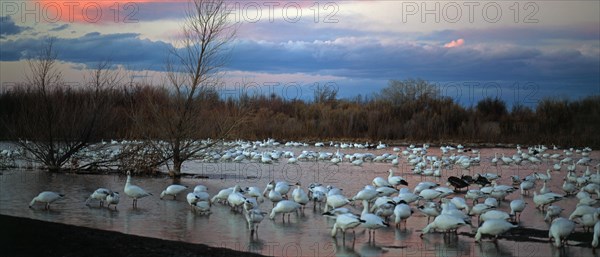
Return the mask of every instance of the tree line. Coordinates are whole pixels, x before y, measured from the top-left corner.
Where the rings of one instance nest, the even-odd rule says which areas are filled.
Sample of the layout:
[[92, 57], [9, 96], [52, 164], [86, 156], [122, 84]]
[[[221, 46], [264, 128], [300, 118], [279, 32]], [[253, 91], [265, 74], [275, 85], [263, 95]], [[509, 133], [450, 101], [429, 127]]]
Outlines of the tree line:
[[[408, 80], [402, 81], [392, 80], [387, 87], [367, 100], [357, 97], [353, 99], [338, 99], [336, 90], [316, 88], [313, 101], [297, 99], [288, 100], [276, 95], [244, 95], [223, 99], [213, 87], [202, 88], [189, 104], [194, 106], [189, 127], [181, 132], [179, 141], [191, 136], [202, 138], [217, 138], [223, 135], [228, 139], [260, 140], [270, 138], [285, 140], [335, 140], [405, 142], [464, 143], [554, 144], [562, 146], [600, 146], [600, 96], [589, 96], [579, 100], [543, 99], [533, 108], [517, 104], [509, 109], [502, 99], [485, 98], [472, 107], [461, 106], [452, 99], [436, 95], [435, 86], [423, 80]], [[183, 105], [177, 101], [186, 101], [166, 87], [140, 84], [125, 86], [100, 88], [92, 82], [93, 87], [73, 88], [55, 87], [42, 95], [32, 86], [25, 84], [0, 93], [1, 139], [10, 141], [25, 139], [32, 141], [41, 140], [52, 136], [65, 142], [80, 141], [82, 137], [94, 141], [113, 139], [154, 139], [169, 140], [170, 135], [162, 130], [173, 130], [173, 117]]]

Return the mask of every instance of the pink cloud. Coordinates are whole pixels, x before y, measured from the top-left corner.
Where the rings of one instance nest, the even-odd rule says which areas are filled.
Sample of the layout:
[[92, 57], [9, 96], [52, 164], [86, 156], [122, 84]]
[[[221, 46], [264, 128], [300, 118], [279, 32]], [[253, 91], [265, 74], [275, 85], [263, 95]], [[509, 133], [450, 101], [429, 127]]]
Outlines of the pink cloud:
[[445, 48], [450, 48], [459, 47], [463, 45], [465, 41], [463, 40], [465, 39], [459, 38], [461, 39], [453, 40], [450, 42], [444, 45]]

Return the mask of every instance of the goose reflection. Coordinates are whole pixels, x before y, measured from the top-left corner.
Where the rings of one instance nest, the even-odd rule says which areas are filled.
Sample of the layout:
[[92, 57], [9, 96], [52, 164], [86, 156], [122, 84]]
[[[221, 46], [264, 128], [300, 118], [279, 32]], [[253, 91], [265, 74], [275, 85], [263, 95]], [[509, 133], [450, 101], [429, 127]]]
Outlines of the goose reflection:
[[333, 237], [332, 239], [334, 243], [336, 248], [335, 255], [338, 256], [362, 256], [359, 254], [354, 250], [355, 240], [352, 241], [352, 243], [347, 244], [342, 240], [343, 242], [340, 244], [337, 239], [338, 238]]
[[374, 243], [366, 243], [361, 246], [359, 251], [360, 255], [361, 256], [365, 257], [366, 256], [380, 256], [387, 252], [389, 252], [380, 246], [379, 246]]
[[506, 257], [514, 256], [512, 252], [507, 247], [502, 244], [499, 244], [498, 241], [483, 241], [479, 243], [474, 247], [475, 251], [475, 255], [484, 257], [501, 256], [508, 256]]
[[423, 237], [423, 244], [422, 251], [432, 251], [435, 256], [471, 256], [470, 244], [465, 241], [460, 239], [460, 237], [452, 233], [441, 233], [437, 234], [430, 234], [427, 236]]
[[262, 240], [256, 237], [250, 236], [249, 239], [247, 247], [247, 251], [249, 252], [260, 253], [263, 251], [264, 247], [264, 240]]
[[402, 241], [409, 240], [411, 239], [413, 231], [413, 229], [401, 228], [397, 228], [394, 230], [395, 234], [395, 239], [398, 240]]

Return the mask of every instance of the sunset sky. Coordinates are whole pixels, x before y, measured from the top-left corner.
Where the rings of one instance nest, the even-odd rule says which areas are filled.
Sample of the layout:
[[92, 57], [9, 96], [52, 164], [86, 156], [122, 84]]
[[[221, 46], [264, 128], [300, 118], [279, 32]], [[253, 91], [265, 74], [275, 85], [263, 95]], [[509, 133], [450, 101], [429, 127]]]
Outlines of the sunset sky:
[[[275, 93], [289, 99], [296, 98], [310, 99], [315, 85], [337, 86], [340, 97], [369, 96], [386, 86], [389, 79], [422, 78], [438, 85], [441, 93], [467, 106], [486, 96], [502, 98], [509, 103], [532, 105], [546, 96], [575, 99], [592, 94], [600, 94], [600, 1], [477, 1], [461, 2], [439, 1], [364, 1], [227, 1], [232, 13], [231, 20], [239, 25], [236, 39], [231, 44], [230, 60], [223, 78], [228, 88], [223, 94], [234, 94], [236, 85], [249, 81], [257, 83], [250, 91], [264, 94]], [[54, 37], [60, 65], [68, 82], [80, 81], [86, 69], [101, 61], [107, 60], [159, 85], [169, 46], [178, 35], [187, 1], [1, 1], [0, 6], [0, 80], [4, 88], [22, 80], [26, 71], [25, 58], [34, 54], [48, 37]]]

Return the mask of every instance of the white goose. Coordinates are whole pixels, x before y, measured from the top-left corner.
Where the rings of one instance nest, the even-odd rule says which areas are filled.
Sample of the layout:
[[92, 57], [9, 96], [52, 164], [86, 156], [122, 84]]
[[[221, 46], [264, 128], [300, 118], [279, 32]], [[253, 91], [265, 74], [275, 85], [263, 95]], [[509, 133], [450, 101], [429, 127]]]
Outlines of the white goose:
[[378, 196], [382, 195], [384, 194], [380, 191], [378, 191], [371, 186], [369, 185], [367, 186], [365, 186], [365, 188], [358, 192], [351, 200], [354, 201], [360, 201], [365, 200], [370, 201], [374, 199]]
[[198, 196], [195, 194], [190, 192], [190, 193], [187, 194], [186, 199], [188, 203], [189, 204], [192, 211], [195, 209], [193, 208], [195, 205], [199, 200]]
[[131, 184], [131, 174], [128, 170], [127, 175], [127, 180], [124, 189], [125, 194], [126, 194], [131, 198], [133, 198], [133, 208], [137, 208], [137, 201], [138, 199], [152, 195], [152, 194], [145, 191], [145, 190], [138, 186], [134, 185]]
[[227, 198], [227, 201], [232, 210], [235, 211], [239, 208], [243, 207], [242, 206], [246, 201], [246, 199], [241, 192], [242, 191], [240, 186], [239, 185], [235, 185], [233, 190], [229, 195]]
[[30, 203], [28, 208], [32, 208], [32, 207], [36, 202], [40, 202], [45, 203], [45, 205], [44, 209], [48, 210], [49, 208], [50, 210], [50, 204], [57, 200], [58, 200], [64, 197], [64, 194], [48, 191], [44, 191], [40, 193], [39, 192], [38, 196], [34, 197]]
[[503, 211], [497, 210], [490, 210], [480, 215], [480, 220], [486, 222], [484, 221], [498, 219], [506, 220], [510, 219], [510, 215], [507, 213]]
[[402, 200], [398, 202], [394, 209], [395, 223], [397, 228], [401, 225], [401, 221], [404, 221], [406, 228], [406, 223], [408, 218], [412, 215], [413, 211], [410, 207], [405, 201]]
[[558, 218], [553, 221], [549, 231], [549, 238], [550, 240], [554, 238], [554, 244], [556, 247], [560, 247], [566, 244], [566, 238], [573, 232], [575, 228], [575, 224], [573, 221], [563, 218]]
[[409, 186], [408, 185], [408, 183], [403, 177], [399, 176], [394, 176], [394, 172], [393, 169], [389, 169], [388, 172], [389, 172], [388, 181], [389, 184], [395, 187], [401, 185]]
[[324, 211], [326, 212], [330, 209], [328, 208], [335, 209], [341, 207], [349, 203], [350, 202], [347, 198], [342, 195], [331, 195], [327, 197], [325, 210]]
[[356, 215], [347, 213], [349, 214], [343, 214], [339, 215], [336, 217], [336, 221], [331, 231], [331, 235], [332, 237], [336, 237], [338, 229], [339, 230], [341, 230], [343, 234], [343, 239], [345, 242], [345, 234], [348, 229], [352, 229], [365, 222], [365, 221], [356, 216]]
[[172, 184], [174, 185], [169, 185], [166, 189], [162, 191], [160, 195], [160, 199], [162, 200], [164, 196], [169, 195], [169, 196], [173, 196], [173, 199], [176, 200], [176, 195], [184, 191], [189, 187], [187, 186]]
[[392, 184], [387, 180], [381, 177], [375, 177], [372, 182], [372, 185], [376, 187], [392, 187]]
[[464, 219], [453, 215], [445, 214], [441, 214], [436, 217], [433, 222], [427, 225], [422, 231], [421, 238], [425, 234], [435, 230], [438, 230], [442, 232], [448, 232], [452, 230], [456, 230], [462, 226], [467, 225]]
[[363, 200], [363, 211], [362, 211], [360, 219], [365, 221], [360, 225], [368, 229], [369, 235], [369, 242], [372, 237], [374, 242], [375, 233], [375, 230], [380, 228], [387, 227], [390, 225], [384, 221], [384, 219], [374, 214], [368, 212], [369, 207], [369, 203], [367, 200]]
[[216, 202], [225, 203], [228, 197], [234, 189], [233, 187], [229, 187], [231, 188], [226, 188], [221, 190], [215, 195], [211, 198], [210, 203], [213, 204]]
[[196, 193], [203, 192], [207, 192], [208, 190], [206, 186], [202, 185], [197, 185], [196, 187], [195, 185], [193, 192]]
[[118, 192], [111, 192], [108, 196], [107, 194], [106, 201], [107, 205], [105, 206], [108, 208], [110, 208], [110, 205], [115, 205], [115, 210], [117, 210], [117, 205], [120, 201], [120, 196]]
[[500, 235], [506, 232], [512, 228], [519, 227], [516, 225], [514, 225], [505, 220], [501, 219], [492, 219], [484, 222], [477, 230], [477, 232], [475, 236], [475, 240], [476, 242], [480, 242], [482, 237], [482, 235], [489, 235], [493, 236], [497, 238]]
[[564, 196], [553, 193], [539, 194], [538, 194], [534, 190], [534, 195], [533, 200], [536, 206], [536, 208], [543, 210], [546, 205], [551, 204], [564, 198], [562, 197]]
[[107, 196], [111, 193], [111, 191], [105, 188], [98, 188], [88, 197], [85, 203], [86, 203], [87, 206], [91, 200], [98, 200], [101, 207], [102, 205], [103, 207], [104, 201], [105, 201]]
[[600, 233], [600, 221], [599, 221], [595, 223], [593, 237], [592, 243], [592, 247], [594, 248], [598, 247], [599, 243]]
[[300, 181], [296, 183], [297, 188], [295, 188], [292, 192], [292, 196], [293, 200], [301, 205], [302, 205], [302, 210], [304, 210], [305, 205], [309, 202], [309, 198], [307, 194], [301, 187]]
[[256, 204], [249, 200], [248, 199], [244, 205], [245, 215], [246, 220], [248, 224], [248, 227], [251, 232], [251, 238], [255, 232], [258, 238], [258, 226], [262, 221], [266, 215], [267, 213], [268, 212], [261, 211], [256, 202]]
[[554, 205], [552, 205], [548, 207], [547, 210], [544, 220], [547, 221], [552, 221], [556, 218], [560, 216], [561, 213], [564, 209], [562, 207]]
[[521, 197], [520, 199], [516, 199], [511, 201], [510, 205], [511, 211], [511, 216], [514, 217], [515, 222], [520, 220], [520, 215], [523, 211], [527, 205], [527, 201], [526, 203]]
[[269, 217], [272, 221], [274, 219], [277, 213], [282, 213], [282, 218], [285, 223], [285, 214], [288, 213], [288, 221], [289, 223], [291, 212], [297, 211], [301, 206], [300, 204], [293, 201], [287, 200], [282, 200], [277, 203], [277, 204], [272, 210]]

